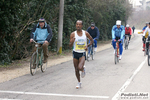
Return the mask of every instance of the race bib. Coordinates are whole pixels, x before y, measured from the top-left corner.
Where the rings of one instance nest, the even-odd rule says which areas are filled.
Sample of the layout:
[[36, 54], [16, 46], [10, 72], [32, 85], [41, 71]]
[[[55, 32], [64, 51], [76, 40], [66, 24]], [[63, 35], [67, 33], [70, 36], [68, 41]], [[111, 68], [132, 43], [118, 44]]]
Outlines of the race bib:
[[86, 42], [81, 42], [77, 41], [76, 43], [75, 41], [75, 50], [78, 51], [85, 51]]

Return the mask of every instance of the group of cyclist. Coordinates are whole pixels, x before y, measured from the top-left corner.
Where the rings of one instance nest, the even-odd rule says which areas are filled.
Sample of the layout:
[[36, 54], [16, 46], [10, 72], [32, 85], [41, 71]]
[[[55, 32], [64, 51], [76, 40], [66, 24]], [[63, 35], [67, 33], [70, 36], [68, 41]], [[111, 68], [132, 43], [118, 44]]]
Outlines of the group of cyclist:
[[[97, 49], [97, 39], [99, 39], [100, 33], [99, 34], [99, 30], [95, 25], [95, 23], [91, 23], [91, 25], [86, 31], [82, 29], [83, 27], [83, 21], [81, 20], [77, 20], [76, 23], [76, 31], [72, 32], [70, 36], [70, 44], [69, 42], [70, 47], [73, 47], [73, 62], [75, 70], [75, 74], [78, 81], [78, 83], [76, 87], [77, 89], [81, 87], [80, 73], [81, 71], [81, 77], [83, 78], [85, 75], [85, 68], [86, 52], [89, 47], [94, 43], [94, 50], [96, 53]], [[34, 42], [32, 41], [35, 40], [39, 43], [40, 43], [43, 48], [44, 58], [44, 62], [47, 62], [48, 56], [48, 46], [50, 43], [52, 39], [53, 33], [52, 35], [52, 31], [50, 27], [46, 22], [44, 18], [40, 18], [38, 23], [33, 29], [30, 36], [30, 42]], [[121, 21], [119, 20], [117, 20], [115, 25], [112, 27], [112, 44], [115, 50], [116, 46], [116, 41], [119, 41], [119, 50], [120, 54], [119, 58], [121, 61], [123, 49], [123, 42], [125, 34], [128, 35], [129, 35], [129, 41], [130, 43], [131, 34], [132, 36], [132, 31], [128, 24], [127, 24], [125, 28], [122, 24], [121, 26]], [[88, 50], [88, 57], [90, 57], [90, 50]], [[146, 29], [146, 31], [150, 31], [150, 29]], [[89, 39], [88, 45], [87, 43], [87, 39]]]

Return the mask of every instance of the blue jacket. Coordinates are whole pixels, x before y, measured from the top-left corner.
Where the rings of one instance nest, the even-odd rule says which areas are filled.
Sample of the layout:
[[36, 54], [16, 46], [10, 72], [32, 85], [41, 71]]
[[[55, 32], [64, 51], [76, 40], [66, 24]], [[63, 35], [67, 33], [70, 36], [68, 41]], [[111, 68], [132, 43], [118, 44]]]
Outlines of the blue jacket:
[[118, 30], [117, 25], [114, 25], [112, 28], [112, 39], [116, 39], [114, 38], [118, 37], [123, 40], [123, 38], [125, 34], [125, 28], [122, 24]]
[[87, 30], [87, 31], [92, 37], [94, 39], [99, 39], [100, 33], [99, 34], [99, 29], [95, 26], [96, 27], [92, 30], [90, 26]]
[[35, 40], [39, 43], [44, 43], [44, 42], [46, 39], [49, 43], [51, 41], [53, 34], [52, 36], [52, 31], [49, 25], [45, 22], [45, 24], [43, 28], [41, 30], [41, 26], [40, 28], [39, 23], [36, 25], [35, 26], [32, 30], [31, 33], [30, 38], [34, 39]]

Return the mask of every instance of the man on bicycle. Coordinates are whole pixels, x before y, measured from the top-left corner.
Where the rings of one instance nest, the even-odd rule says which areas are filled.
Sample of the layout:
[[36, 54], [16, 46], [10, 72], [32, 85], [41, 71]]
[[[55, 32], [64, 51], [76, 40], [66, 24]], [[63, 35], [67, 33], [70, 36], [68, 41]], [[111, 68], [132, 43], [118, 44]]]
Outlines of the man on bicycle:
[[[147, 40], [150, 41], [150, 23], [149, 21], [148, 25], [145, 30], [143, 34], [143, 40], [145, 40], [146, 42], [146, 38], [147, 38], [149, 39]], [[149, 42], [148, 42], [147, 41], [146, 45], [146, 54], [148, 54], [149, 44]], [[148, 37], [146, 37], [145, 38], [146, 34], [147, 33], [148, 33]]]
[[[83, 30], [82, 31], [83, 23], [81, 20], [77, 20], [76, 24], [76, 28], [77, 30], [71, 33], [70, 38], [70, 42], [69, 44], [71, 48], [73, 45], [73, 60], [75, 71], [76, 77], [78, 81], [78, 83], [76, 87], [76, 89], [78, 89], [81, 87], [80, 74], [80, 70], [81, 72], [81, 77], [83, 78], [85, 75], [85, 67], [84, 65], [86, 57], [86, 51], [84, 51], [88, 49], [86, 48], [93, 44], [93, 40], [89, 33]], [[87, 45], [87, 39], [88, 37], [91, 41], [90, 44]]]
[[[92, 22], [91, 25], [87, 30], [87, 31], [92, 37], [94, 41], [94, 52], [98, 51], [97, 50], [97, 41], [99, 38], [99, 34], [100, 36], [99, 29], [94, 25], [96, 24]], [[90, 53], [91, 49], [89, 46], [88, 50], [89, 49], [88, 53], [88, 57], [90, 57]], [[90, 41], [89, 42], [90, 44]]]
[[[112, 27], [112, 44], [114, 49], [116, 49], [116, 40], [120, 41], [119, 42], [119, 50], [120, 54], [119, 59], [120, 61], [122, 57], [123, 47], [123, 38], [125, 33], [125, 29], [123, 25], [121, 25], [121, 21], [119, 20], [117, 20], [116, 23], [117, 24]], [[115, 51], [114, 50], [114, 52], [115, 52]]]
[[[149, 23], [147, 22], [146, 21], [146, 26], [144, 26], [142, 30], [144, 34], [145, 29], [148, 27]], [[143, 40], [143, 51], [145, 51], [145, 42], [146, 42], [145, 38], [141, 39]]]
[[[50, 27], [46, 22], [44, 18], [40, 18], [37, 25], [34, 25], [36, 26], [32, 29], [30, 37], [30, 42], [33, 42], [33, 40], [37, 41], [37, 43], [40, 43], [43, 49], [44, 57], [44, 61], [42, 62], [46, 63], [48, 58], [48, 46], [52, 38], [52, 31]], [[36, 49], [37, 48], [33, 49], [36, 50]]]
[[[132, 29], [128, 26], [130, 25], [128, 23], [125, 28], [125, 35], [128, 35], [129, 37], [129, 43], [131, 38], [132, 33]], [[125, 38], [126, 40], [126, 37]]]

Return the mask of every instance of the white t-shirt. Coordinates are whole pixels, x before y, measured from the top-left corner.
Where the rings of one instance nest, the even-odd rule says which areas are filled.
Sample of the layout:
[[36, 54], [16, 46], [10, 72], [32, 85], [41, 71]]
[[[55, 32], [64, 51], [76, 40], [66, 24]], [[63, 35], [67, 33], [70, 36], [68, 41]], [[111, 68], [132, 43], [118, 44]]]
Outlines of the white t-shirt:
[[73, 46], [73, 51], [80, 53], [86, 52], [85, 51], [85, 46], [87, 46], [87, 39], [86, 34], [84, 30], [82, 30], [82, 36], [78, 36], [77, 31], [75, 31], [75, 40]]

